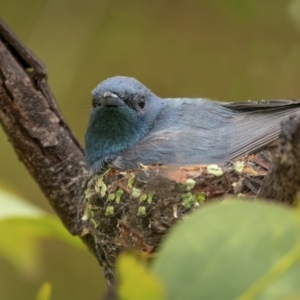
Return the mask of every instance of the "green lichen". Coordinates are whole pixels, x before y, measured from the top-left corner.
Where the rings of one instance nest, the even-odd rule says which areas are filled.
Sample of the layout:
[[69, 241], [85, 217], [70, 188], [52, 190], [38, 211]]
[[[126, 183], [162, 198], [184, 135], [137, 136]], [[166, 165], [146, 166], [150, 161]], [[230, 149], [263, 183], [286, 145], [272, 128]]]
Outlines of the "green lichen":
[[129, 177], [127, 185], [131, 190], [133, 187], [134, 182], [135, 184], [135, 177], [133, 173], [130, 178]]
[[187, 179], [186, 183], [185, 181], [186, 189], [187, 191], [191, 191], [194, 187], [196, 183], [193, 179]]
[[86, 197], [88, 197], [90, 193], [90, 189], [88, 188], [87, 187], [84, 191], [85, 198]]
[[241, 173], [243, 171], [244, 167], [244, 162], [242, 161], [236, 161], [234, 164], [235, 171], [239, 173]]
[[140, 202], [142, 202], [146, 200], [147, 198], [147, 194], [142, 194], [139, 199]]
[[117, 204], [119, 204], [121, 200], [121, 197], [123, 194], [124, 193], [122, 189], [119, 188], [116, 192], [116, 196], [115, 200]]
[[132, 196], [133, 198], [137, 198], [140, 197], [140, 196], [142, 192], [140, 189], [134, 188], [132, 190]]
[[223, 175], [224, 174], [222, 169], [217, 165], [216, 164], [212, 164], [212, 165], [207, 166], [207, 170], [208, 174], [212, 174], [216, 176], [217, 177], [219, 177]]
[[108, 193], [108, 199], [109, 201], [113, 201], [115, 199], [116, 195], [114, 193], [110, 193], [109, 195]]
[[199, 206], [199, 204], [202, 204], [206, 199], [206, 194], [203, 192], [198, 192], [194, 194], [190, 192], [181, 195], [182, 201], [183, 206], [187, 208], [190, 208], [194, 206]]
[[147, 201], [150, 205], [152, 202], [152, 200], [155, 193], [154, 191], [149, 191], [147, 195]]
[[93, 208], [92, 210], [92, 206], [91, 203], [88, 203], [87, 205], [88, 213], [90, 217], [94, 217], [94, 213], [95, 215]]
[[146, 214], [146, 207], [144, 206], [139, 206], [137, 213], [137, 216], [142, 216]]
[[94, 228], [97, 228], [99, 224], [92, 218], [91, 220], [90, 218], [92, 225], [93, 223]]
[[90, 203], [88, 201], [87, 204], [86, 204], [84, 213], [82, 217], [82, 220], [85, 221], [93, 217], [94, 215], [94, 211], [93, 211]]
[[206, 193], [202, 192], [197, 193], [195, 194], [196, 200], [200, 205], [202, 203], [205, 202], [206, 198]]
[[98, 193], [100, 193], [103, 180], [103, 176], [101, 174], [100, 177], [99, 175], [95, 181], [95, 191]]
[[107, 216], [107, 217], [113, 214], [114, 214], [114, 207], [112, 206], [107, 206], [106, 210], [105, 211], [105, 216]]
[[101, 186], [100, 195], [102, 199], [105, 195], [107, 190], [107, 187], [103, 181], [101, 184]]
[[188, 192], [188, 193], [181, 195], [182, 200], [182, 204], [187, 208], [189, 208], [195, 204], [196, 200], [195, 194], [194, 196], [191, 192]]
[[94, 193], [95, 195], [95, 192], [89, 188], [87, 188], [87, 190], [86, 188], [84, 192], [85, 198], [86, 200], [90, 199], [93, 195]]

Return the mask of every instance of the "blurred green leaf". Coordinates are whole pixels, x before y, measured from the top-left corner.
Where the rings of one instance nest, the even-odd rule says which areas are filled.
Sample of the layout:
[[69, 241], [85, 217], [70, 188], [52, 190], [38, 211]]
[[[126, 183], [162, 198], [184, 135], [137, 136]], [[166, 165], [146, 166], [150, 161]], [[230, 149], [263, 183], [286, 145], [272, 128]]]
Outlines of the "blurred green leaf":
[[20, 216], [24, 217], [26, 216], [35, 217], [43, 215], [47, 214], [46, 213], [46, 212], [30, 203], [25, 201], [17, 196], [13, 194], [0, 189], [0, 207], [1, 205], [0, 214], [0, 220], [4, 218]]
[[56, 216], [49, 214], [38, 208], [26, 202], [11, 194], [1, 191], [0, 192], [0, 205], [1, 209], [0, 214], [0, 254], [14, 265], [20, 270], [27, 273], [35, 272], [38, 266], [39, 256], [39, 252], [38, 241], [43, 238], [52, 238], [57, 239], [72, 246], [82, 248], [84, 247], [78, 237], [72, 237], [70, 233], [64, 228], [61, 222]]
[[161, 248], [159, 254], [153, 265], [153, 270], [166, 285], [171, 299], [215, 299], [284, 299], [300, 296], [300, 287], [299, 283], [300, 273], [300, 220], [298, 212], [289, 208], [263, 202], [246, 202], [229, 201], [229, 202], [210, 205], [196, 212], [171, 231]]
[[40, 288], [37, 294], [36, 300], [50, 300], [51, 295], [52, 291], [52, 287], [50, 283], [46, 282], [40, 287]]
[[127, 252], [121, 254], [118, 258], [116, 264], [116, 271], [118, 278], [119, 285], [117, 289], [118, 293], [118, 299], [123, 300], [161, 300], [165, 299], [162, 285], [160, 281], [156, 278], [136, 256], [131, 253]]

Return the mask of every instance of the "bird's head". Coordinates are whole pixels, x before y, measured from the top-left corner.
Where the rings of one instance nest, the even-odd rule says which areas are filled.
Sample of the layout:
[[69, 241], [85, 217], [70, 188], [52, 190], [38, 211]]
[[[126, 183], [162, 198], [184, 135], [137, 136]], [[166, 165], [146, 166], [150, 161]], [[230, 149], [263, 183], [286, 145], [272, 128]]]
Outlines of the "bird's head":
[[120, 76], [116, 76], [105, 80], [96, 86], [92, 92], [93, 98], [89, 125], [85, 136], [86, 148], [86, 158], [89, 165], [93, 167], [96, 161], [100, 162], [102, 160], [107, 161], [131, 147], [148, 134], [154, 125], [157, 116], [161, 108], [162, 100], [153, 93], [146, 87], [134, 78]]
[[151, 104], [151, 99], [154, 95], [151, 91], [138, 81], [133, 78], [120, 76], [116, 76], [105, 80], [96, 86], [96, 88], [92, 91], [93, 99], [92, 103], [93, 107], [119, 108], [126, 105], [126, 106], [134, 111], [138, 114], [145, 114], [145, 111], [149, 111]]

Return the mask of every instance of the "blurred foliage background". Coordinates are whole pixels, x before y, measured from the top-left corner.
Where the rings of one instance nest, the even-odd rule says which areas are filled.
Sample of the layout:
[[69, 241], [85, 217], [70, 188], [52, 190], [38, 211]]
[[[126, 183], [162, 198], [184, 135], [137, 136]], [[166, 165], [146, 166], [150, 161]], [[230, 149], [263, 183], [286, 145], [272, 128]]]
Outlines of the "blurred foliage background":
[[[90, 92], [98, 82], [115, 75], [124, 75], [136, 77], [158, 95], [165, 97], [205, 97], [227, 101], [287, 98], [300, 98], [300, 0], [267, 0], [263, 1], [247, 0], [155, 0], [88, 0], [84, 1], [66, 0], [0, 0], [0, 16], [16, 34], [47, 66], [50, 85], [65, 117], [78, 139], [82, 142], [88, 118], [91, 99]], [[56, 240], [47, 239], [39, 242], [34, 266], [20, 269], [0, 255], [0, 299], [33, 299], [39, 287], [46, 281], [52, 282], [54, 299], [98, 299], [105, 288], [101, 272], [94, 258], [87, 251]], [[0, 160], [0, 189], [9, 191], [51, 213], [51, 209], [38, 187], [18, 160], [4, 133], [0, 130], [1, 155]], [[18, 246], [22, 251], [22, 242]], [[9, 239], [14, 240], [13, 234]]]

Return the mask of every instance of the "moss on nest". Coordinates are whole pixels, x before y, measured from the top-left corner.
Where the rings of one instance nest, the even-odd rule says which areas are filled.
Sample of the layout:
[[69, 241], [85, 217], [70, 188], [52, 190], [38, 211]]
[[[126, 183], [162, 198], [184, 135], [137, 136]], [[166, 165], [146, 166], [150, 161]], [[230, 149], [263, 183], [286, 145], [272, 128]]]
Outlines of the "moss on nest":
[[270, 152], [262, 153], [258, 155], [251, 155], [241, 160], [223, 165], [205, 165], [182, 167], [151, 166], [124, 172], [118, 170], [110, 169], [103, 174], [92, 177], [89, 182], [86, 191], [86, 210], [84, 218], [89, 220], [89, 232], [93, 235], [98, 246], [99, 258], [103, 265], [113, 270], [114, 262], [117, 254], [124, 248], [133, 248], [150, 253], [154, 252], [168, 229], [184, 216], [190, 212], [202, 206], [206, 202], [227, 195], [240, 195], [255, 196], [267, 171], [270, 161]]

